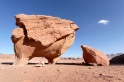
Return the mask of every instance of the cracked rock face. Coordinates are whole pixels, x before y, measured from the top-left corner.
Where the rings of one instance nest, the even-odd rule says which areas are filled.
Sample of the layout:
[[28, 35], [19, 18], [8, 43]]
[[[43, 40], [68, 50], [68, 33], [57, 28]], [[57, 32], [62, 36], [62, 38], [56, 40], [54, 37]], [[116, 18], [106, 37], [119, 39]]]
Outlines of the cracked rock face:
[[103, 66], [108, 66], [109, 64], [109, 60], [106, 55], [102, 52], [91, 47], [84, 45], [81, 46], [81, 47], [83, 51], [83, 57], [86, 64], [94, 65]]
[[[60, 39], [71, 34], [74, 34], [75, 30], [79, 29], [78, 28], [78, 26], [71, 21], [58, 18], [58, 17], [47, 16], [41, 15], [30, 15], [20, 14], [15, 16], [16, 20], [16, 25], [20, 27], [20, 28], [16, 28], [17, 29], [13, 30], [13, 35], [17, 38], [19, 38], [20, 35], [20, 38], [22, 34], [22, 36], [24, 35], [21, 29], [19, 29], [22, 28], [25, 33], [25, 37], [26, 36], [30, 39], [32, 39], [36, 41], [41, 43], [43, 46], [47, 46], [53, 43], [59, 39]], [[15, 30], [18, 30], [18, 32], [14, 33]], [[19, 34], [17, 33], [20, 32]]]
[[[78, 26], [73, 22], [69, 20], [61, 19], [57, 17], [48, 16], [42, 15], [31, 15], [19, 14], [15, 16], [16, 21], [16, 25], [20, 27], [14, 29], [12, 32], [12, 38], [11, 36], [12, 41], [14, 44], [14, 50], [16, 54], [22, 55], [22, 52], [27, 57], [31, 58], [37, 56], [43, 56], [47, 58], [48, 60], [52, 61], [54, 60], [50, 60], [60, 56], [62, 54], [73, 44], [75, 37], [75, 31], [78, 30]], [[28, 52], [29, 50], [30, 54]], [[35, 52], [36, 50], [37, 54]], [[28, 55], [28, 56], [26, 55], [27, 53]], [[43, 55], [38, 55], [41, 54]]]

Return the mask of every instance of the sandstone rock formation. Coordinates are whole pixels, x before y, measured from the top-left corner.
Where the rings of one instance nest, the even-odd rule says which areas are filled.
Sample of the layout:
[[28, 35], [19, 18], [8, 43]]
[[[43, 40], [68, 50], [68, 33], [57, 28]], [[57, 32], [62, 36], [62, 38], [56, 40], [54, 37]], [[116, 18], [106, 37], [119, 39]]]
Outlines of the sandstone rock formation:
[[56, 63], [60, 56], [73, 44], [75, 37], [75, 31], [78, 30], [78, 26], [73, 22], [69, 20], [61, 19], [57, 17], [48, 16], [42, 15], [31, 15], [19, 14], [15, 16], [16, 21], [16, 25], [20, 27], [19, 28], [15, 28], [12, 32], [12, 38], [11, 36], [12, 41], [14, 44], [14, 48], [15, 56], [16, 60], [14, 64], [17, 65], [26, 65], [31, 58], [36, 57], [40, 57], [42, 56], [49, 60], [47, 61], [50, 63]]
[[83, 56], [85, 63], [90, 65], [94, 65], [97, 66], [95, 65], [102, 66], [108, 66], [109, 65], [109, 61], [107, 57], [104, 53], [100, 51], [85, 45], [82, 45], [81, 47], [83, 51]]

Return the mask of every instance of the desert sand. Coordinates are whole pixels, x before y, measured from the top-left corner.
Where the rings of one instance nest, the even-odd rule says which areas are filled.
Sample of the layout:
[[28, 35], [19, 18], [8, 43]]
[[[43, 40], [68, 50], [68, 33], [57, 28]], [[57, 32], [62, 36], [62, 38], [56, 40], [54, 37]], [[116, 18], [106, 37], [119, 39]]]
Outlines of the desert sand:
[[[108, 66], [86, 66], [82, 64], [83, 60], [84, 59], [61, 59], [58, 61], [56, 65], [50, 65], [46, 59], [38, 57], [36, 57], [29, 61], [29, 62], [27, 66], [13, 66], [12, 64], [14, 61], [15, 60], [14, 55], [0, 55], [0, 63], [1, 61], [0, 70], [0, 82], [124, 82], [124, 65], [122, 64], [115, 65], [115, 64]], [[41, 61], [44, 61], [45, 65], [39, 65], [40, 60]]]

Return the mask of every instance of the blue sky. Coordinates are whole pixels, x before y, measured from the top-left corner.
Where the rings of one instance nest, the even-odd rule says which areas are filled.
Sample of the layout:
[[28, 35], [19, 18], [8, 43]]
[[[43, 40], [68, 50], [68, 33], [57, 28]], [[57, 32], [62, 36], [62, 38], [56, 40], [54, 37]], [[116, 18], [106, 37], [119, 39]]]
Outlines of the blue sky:
[[0, 12], [1, 10], [0, 17], [0, 53], [2, 53], [9, 54], [14, 53], [13, 48], [13, 44], [11, 40], [12, 30], [17, 27], [15, 24], [15, 22], [14, 15], [22, 13], [27, 14], [34, 14], [49, 15], [58, 17], [74, 21], [79, 27], [79, 29], [76, 33], [76, 38], [74, 44], [62, 55], [66, 57], [66, 56], [75, 57], [82, 56], [82, 51], [80, 46], [83, 44], [87, 45], [100, 50], [107, 54], [116, 53], [123, 53], [124, 51], [124, 0], [0, 0]]

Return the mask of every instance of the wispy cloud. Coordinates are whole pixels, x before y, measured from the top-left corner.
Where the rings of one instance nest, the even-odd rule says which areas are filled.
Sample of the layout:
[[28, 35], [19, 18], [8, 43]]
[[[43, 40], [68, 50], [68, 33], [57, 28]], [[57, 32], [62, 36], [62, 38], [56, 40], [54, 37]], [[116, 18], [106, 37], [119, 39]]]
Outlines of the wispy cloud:
[[98, 24], [102, 24], [106, 25], [110, 22], [107, 20], [103, 20], [103, 19], [99, 21]]

